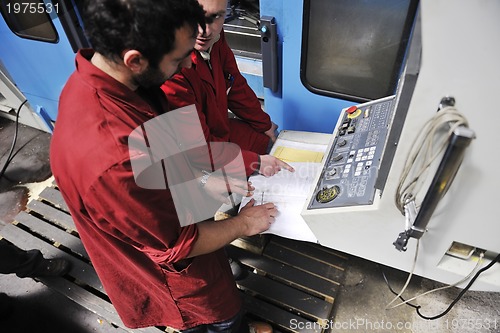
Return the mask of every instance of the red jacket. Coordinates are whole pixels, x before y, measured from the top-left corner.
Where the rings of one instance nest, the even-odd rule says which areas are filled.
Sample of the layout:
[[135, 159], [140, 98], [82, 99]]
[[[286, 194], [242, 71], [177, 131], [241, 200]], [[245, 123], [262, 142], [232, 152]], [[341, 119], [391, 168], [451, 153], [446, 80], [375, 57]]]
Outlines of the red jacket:
[[57, 122], [51, 144], [50, 160], [53, 173], [64, 198], [69, 207], [84, 246], [108, 295], [125, 325], [132, 328], [151, 326], [168, 326], [181, 329], [231, 318], [240, 310], [241, 302], [228, 262], [223, 250], [189, 259], [185, 259], [190, 252], [198, 234], [196, 223], [181, 228], [170, 191], [166, 189], [150, 190], [139, 187], [134, 180], [127, 140], [132, 130], [167, 110], [167, 103], [164, 95], [159, 88], [148, 91], [148, 96], [156, 99], [161, 110], [155, 110], [136, 92], [132, 91], [92, 65], [88, 60], [93, 54], [91, 50], [84, 50], [78, 54], [76, 60], [77, 70], [69, 79], [61, 95]]
[[[185, 68], [162, 86], [162, 89], [166, 94], [172, 109], [188, 105], [195, 104], [197, 108], [202, 126], [207, 142], [231, 142], [230, 137], [241, 133], [231, 133], [230, 123], [228, 117], [228, 109], [232, 111], [236, 116], [250, 125], [256, 132], [263, 133], [272, 127], [269, 115], [262, 110], [259, 100], [242, 75], [239, 70], [233, 53], [229, 47], [222, 31], [220, 40], [213, 45], [211, 52], [211, 70], [198, 51], [193, 52], [192, 57], [193, 65], [190, 69]], [[249, 166], [257, 162], [259, 154], [265, 154], [269, 140], [267, 136], [255, 145], [262, 147], [260, 152], [245, 150], [245, 147], [241, 147], [247, 173], [248, 176], [254, 171]]]

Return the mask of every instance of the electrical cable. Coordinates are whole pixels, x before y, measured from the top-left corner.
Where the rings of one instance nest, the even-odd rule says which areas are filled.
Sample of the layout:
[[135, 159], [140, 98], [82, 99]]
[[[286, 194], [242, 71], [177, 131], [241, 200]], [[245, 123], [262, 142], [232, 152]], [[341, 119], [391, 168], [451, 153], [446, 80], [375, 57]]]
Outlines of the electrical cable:
[[[383, 270], [381, 268], [382, 275], [386, 284], [391, 292], [395, 295], [398, 295], [398, 293], [393, 290]], [[409, 303], [409, 301], [405, 301], [405, 299], [401, 296], [399, 296], [399, 300], [400, 299], [405, 302], [405, 304], [409, 306], [414, 308], [418, 308], [420, 306]]]
[[[437, 159], [447, 146], [449, 138], [452, 134], [454, 130], [460, 126], [464, 126], [468, 127], [468, 123], [465, 117], [455, 108], [451, 106], [447, 106], [442, 109], [432, 118], [425, 123], [423, 128], [415, 139], [402, 172], [398, 186], [396, 191], [395, 200], [396, 205], [403, 215], [405, 215], [404, 206], [410, 201], [415, 200], [424, 183], [424, 176], [428, 171], [434, 160]], [[447, 127], [447, 136], [441, 133]]]
[[13, 158], [12, 153], [13, 155], [15, 145], [17, 141], [19, 125], [19, 119], [20, 111], [27, 101], [27, 99], [25, 99], [20, 105], [17, 110], [17, 112], [15, 122], [15, 131], [10, 150], [6, 161], [1, 171], [0, 172], [0, 180], [4, 175], [6, 170]]
[[491, 268], [496, 262], [500, 262], [500, 254], [499, 254], [486, 266], [480, 269], [463, 289], [455, 299], [448, 307], [446, 310], [439, 314], [431, 317], [423, 315], [420, 311], [420, 307], [416, 309], [417, 314], [422, 318], [428, 320], [434, 320], [442, 317], [448, 313], [453, 307], [469, 289], [478, 277], [485, 271]]
[[[392, 309], [404, 304], [408, 304], [407, 303], [420, 297], [434, 292], [457, 286], [465, 282], [470, 279], [480, 266], [482, 262], [484, 256], [484, 252], [480, 252], [479, 259], [472, 271], [466, 276], [459, 281], [456, 282], [452, 284], [437, 288], [428, 291], [421, 294], [417, 295], [398, 304], [391, 307], [390, 309]], [[420, 309], [420, 306], [416, 307]]]
[[413, 275], [416, 265], [419, 249], [420, 239], [417, 239], [416, 249], [415, 250], [415, 254], [412, 267], [410, 271], [409, 275], [403, 287], [400, 292], [396, 296], [393, 300], [386, 305], [386, 309], [390, 309], [390, 307], [389, 306], [399, 298], [400, 298], [408, 286]]

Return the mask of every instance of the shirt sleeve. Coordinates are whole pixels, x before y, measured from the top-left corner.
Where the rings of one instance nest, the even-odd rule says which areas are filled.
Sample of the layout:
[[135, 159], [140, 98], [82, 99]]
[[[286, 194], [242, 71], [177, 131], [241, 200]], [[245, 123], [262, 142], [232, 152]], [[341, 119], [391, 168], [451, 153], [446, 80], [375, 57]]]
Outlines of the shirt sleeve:
[[[205, 113], [203, 112], [204, 106], [200, 103], [205, 99], [199, 94], [203, 94], [202, 89], [194, 89], [190, 82], [196, 82], [195, 78], [190, 76], [189, 71], [183, 71], [172, 78], [161, 87], [165, 94], [172, 109], [180, 108], [189, 105], [195, 104], [201, 127], [207, 143], [227, 142], [228, 138], [222, 138], [213, 134], [208, 125]], [[246, 176], [250, 175], [256, 170], [252, 167], [258, 164], [259, 155], [249, 150], [240, 149], [243, 157]], [[227, 158], [233, 154], [233, 149], [223, 149], [221, 145], [215, 150], [212, 144], [210, 153], [211, 155], [210, 160], [215, 165], [221, 165]], [[203, 165], [207, 160], [204, 154], [191, 154], [191, 161], [197, 165]], [[239, 174], [239, 170], [228, 171], [237, 177]], [[262, 126], [263, 132], [271, 127]], [[260, 108], [260, 102], [258, 112], [264, 113]], [[206, 171], [211, 169], [204, 168]]]
[[232, 75], [234, 79], [232, 86], [228, 94], [228, 108], [236, 115], [248, 123], [255, 130], [262, 133], [270, 129], [272, 124], [270, 117], [267, 113], [263, 111], [260, 103], [255, 93], [250, 87], [238, 68], [234, 54], [227, 43], [224, 37], [224, 34], [221, 35], [220, 55], [224, 72]]
[[115, 165], [108, 170], [91, 186], [84, 199], [90, 216], [98, 228], [119, 239], [125, 244], [132, 246], [147, 254], [153, 261], [161, 265], [169, 265], [185, 259], [190, 253], [198, 235], [196, 223], [181, 227], [169, 189], [154, 190], [141, 188], [135, 182], [130, 165]]

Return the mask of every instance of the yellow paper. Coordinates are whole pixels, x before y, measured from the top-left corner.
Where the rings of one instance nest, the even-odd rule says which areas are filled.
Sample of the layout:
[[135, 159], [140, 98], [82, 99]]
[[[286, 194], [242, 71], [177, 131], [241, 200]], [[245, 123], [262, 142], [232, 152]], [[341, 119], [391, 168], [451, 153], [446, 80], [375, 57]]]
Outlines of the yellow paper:
[[320, 163], [324, 155], [324, 152], [319, 152], [280, 146], [278, 146], [275, 151], [273, 155], [283, 161], [288, 162], [311, 162]]

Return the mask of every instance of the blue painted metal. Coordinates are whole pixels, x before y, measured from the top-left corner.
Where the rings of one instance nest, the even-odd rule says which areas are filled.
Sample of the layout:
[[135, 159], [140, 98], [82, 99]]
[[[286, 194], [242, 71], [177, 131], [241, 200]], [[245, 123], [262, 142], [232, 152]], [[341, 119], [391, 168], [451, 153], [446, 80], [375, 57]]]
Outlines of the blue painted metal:
[[277, 93], [272, 93], [270, 89], [264, 88], [264, 99], [266, 112], [269, 113], [274, 122], [278, 125], [280, 130], [298, 130], [328, 133], [332, 132], [342, 109], [354, 104], [353, 102], [318, 95], [311, 92], [304, 87], [300, 78], [300, 67], [302, 34], [303, 0], [260, 0], [261, 15], [274, 16], [277, 22], [278, 32], [278, 47], [280, 74], [280, 84]]
[[54, 25], [59, 35], [59, 41], [55, 44], [21, 38], [13, 33], [0, 16], [0, 59], [16, 85], [25, 96], [34, 109], [43, 108], [51, 120], [55, 120], [57, 116], [58, 99], [62, 89], [69, 76], [75, 70], [74, 61], [75, 55], [60, 23], [57, 17], [52, 16]]
[[263, 79], [262, 75], [257, 75], [245, 73], [242, 73], [250, 87], [253, 89], [259, 99], [264, 99], [264, 94]]
[[246, 79], [248, 84], [256, 94], [259, 99], [264, 99], [264, 92], [262, 70], [262, 61], [259, 59], [253, 59], [235, 55], [235, 57], [242, 75]]
[[38, 114], [47, 127], [50, 133], [52, 133], [54, 129], [53, 123], [50, 117], [44, 107], [37, 105], [35, 112]]
[[[300, 71], [302, 28], [303, 0], [260, 0], [261, 15], [273, 16], [276, 20], [278, 31], [279, 77], [280, 77], [278, 90], [275, 94], [269, 89], [262, 87], [262, 77], [257, 75], [245, 75], [247, 79], [260, 98], [264, 98], [265, 108], [275, 123], [279, 124], [279, 129], [313, 131], [331, 133], [342, 108], [352, 105], [352, 102], [316, 95], [305, 88], [300, 79]], [[74, 71], [74, 53], [58, 19], [54, 17], [53, 22], [59, 34], [59, 42], [55, 44], [23, 39], [13, 34], [2, 19], [0, 19], [0, 37], [1, 41], [0, 58], [4, 64], [13, 80], [35, 109], [42, 108], [53, 122], [57, 116], [57, 106], [60, 93], [69, 76]]]

